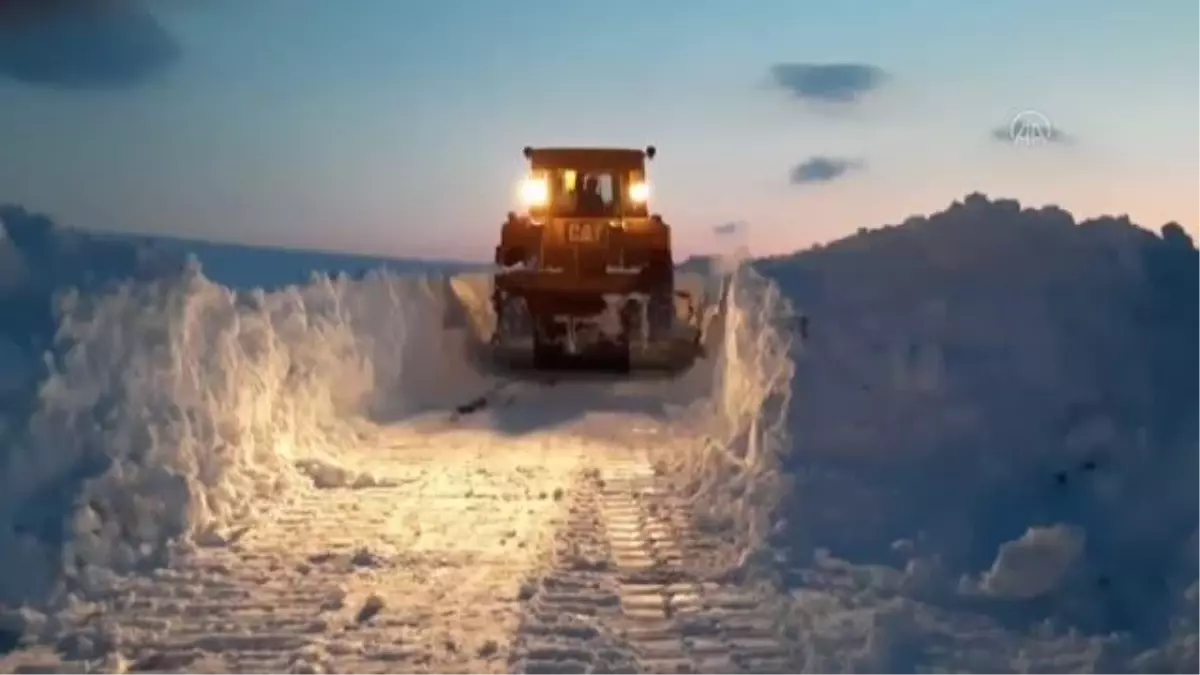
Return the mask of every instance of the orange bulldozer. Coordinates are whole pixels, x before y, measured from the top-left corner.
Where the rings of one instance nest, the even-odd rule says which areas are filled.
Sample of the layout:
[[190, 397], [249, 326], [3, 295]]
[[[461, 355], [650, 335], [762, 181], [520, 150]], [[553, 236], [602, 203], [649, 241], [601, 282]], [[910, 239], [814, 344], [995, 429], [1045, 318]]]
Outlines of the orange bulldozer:
[[519, 369], [677, 372], [688, 368], [701, 353], [701, 317], [694, 292], [677, 288], [670, 227], [649, 208], [650, 191], [645, 164], [656, 155], [654, 146], [643, 149], [609, 148], [525, 147], [530, 172], [519, 188], [522, 212], [509, 212], [496, 250], [491, 302], [495, 318], [491, 347], [497, 362]]

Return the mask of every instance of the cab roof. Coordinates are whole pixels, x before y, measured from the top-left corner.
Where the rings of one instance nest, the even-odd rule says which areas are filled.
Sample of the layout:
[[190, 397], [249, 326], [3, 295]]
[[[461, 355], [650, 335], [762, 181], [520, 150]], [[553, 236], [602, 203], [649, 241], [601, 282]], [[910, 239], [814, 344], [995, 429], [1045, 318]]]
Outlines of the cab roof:
[[654, 158], [655, 152], [653, 145], [643, 149], [600, 147], [525, 147], [524, 154], [534, 169], [572, 169], [580, 171], [622, 170], [634, 170], [644, 168], [645, 160]]

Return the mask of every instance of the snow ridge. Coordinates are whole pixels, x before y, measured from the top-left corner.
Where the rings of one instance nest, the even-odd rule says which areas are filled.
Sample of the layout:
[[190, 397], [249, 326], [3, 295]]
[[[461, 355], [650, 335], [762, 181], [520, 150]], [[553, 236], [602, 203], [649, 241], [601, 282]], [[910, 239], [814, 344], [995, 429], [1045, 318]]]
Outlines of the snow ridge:
[[790, 451], [791, 435], [786, 421], [793, 384], [793, 360], [797, 334], [793, 309], [776, 284], [761, 276], [750, 264], [727, 260], [709, 273], [721, 281], [719, 314], [705, 339], [711, 362], [698, 365], [687, 386], [704, 389], [706, 394], [678, 424], [681, 429], [700, 430], [701, 438], [690, 453], [663, 454], [656, 460], [690, 498], [700, 529], [723, 534], [725, 544], [719, 552], [727, 571], [747, 568], [769, 544], [771, 521], [788, 487], [780, 470], [783, 458]]
[[[843, 655], [859, 650], [866, 660], [853, 664], [808, 650], [812, 669], [918, 670], [936, 665], [954, 670], [1128, 670], [1135, 661], [1183, 671], [1196, 670], [1197, 435], [1197, 248], [1180, 226], [1168, 223], [1158, 235], [1119, 217], [1078, 222], [1059, 208], [1033, 209], [975, 194], [939, 213], [874, 230], [787, 257], [756, 262], [812, 323], [796, 361], [797, 384], [787, 412], [795, 441], [782, 469], [794, 486], [776, 520], [775, 542], [794, 593], [798, 630]], [[829, 633], [837, 615], [895, 619], [833, 640]]]
[[65, 291], [58, 300], [57, 332], [27, 425], [14, 418], [8, 423], [9, 449], [0, 458], [0, 549], [7, 551], [0, 581], [0, 603], [43, 600], [64, 573], [67, 584], [60, 590], [86, 591], [112, 571], [123, 572], [161, 563], [179, 546], [221, 542], [230, 529], [313, 481], [371, 481], [339, 463], [338, 455], [356, 446], [365, 417], [410, 413], [460, 397], [475, 383], [456, 381], [442, 366], [463, 361], [440, 330], [444, 302], [440, 282], [373, 272], [358, 280], [317, 276], [310, 284], [269, 293], [234, 291], [207, 279], [194, 259], [180, 271], [149, 282], [128, 281], [104, 292]]

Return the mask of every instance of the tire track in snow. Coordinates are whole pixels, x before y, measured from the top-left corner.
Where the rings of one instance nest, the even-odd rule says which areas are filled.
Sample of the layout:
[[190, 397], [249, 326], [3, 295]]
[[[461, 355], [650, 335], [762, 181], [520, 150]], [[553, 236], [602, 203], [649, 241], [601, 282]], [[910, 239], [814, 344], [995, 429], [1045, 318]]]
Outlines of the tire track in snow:
[[664, 490], [647, 461], [634, 459], [603, 464], [601, 469], [590, 469], [578, 480], [567, 523], [559, 536], [554, 568], [537, 583], [525, 586], [526, 610], [509, 666], [514, 672], [547, 673], [625, 672], [692, 673], [787, 672], [786, 649], [776, 636], [772, 618], [759, 609], [762, 600], [749, 590], [708, 579], [689, 558], [706, 550], [691, 528], [686, 507]]

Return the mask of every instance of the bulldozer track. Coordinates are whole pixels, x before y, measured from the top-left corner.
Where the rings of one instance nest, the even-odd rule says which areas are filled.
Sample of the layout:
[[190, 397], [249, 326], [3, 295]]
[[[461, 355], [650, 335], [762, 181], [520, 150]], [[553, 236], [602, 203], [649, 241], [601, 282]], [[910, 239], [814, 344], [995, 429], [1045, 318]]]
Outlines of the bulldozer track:
[[759, 598], [752, 590], [717, 581], [701, 571], [693, 557], [704, 554], [704, 542], [692, 532], [686, 507], [668, 493], [646, 462], [629, 460], [586, 471], [570, 503], [565, 526], [558, 537], [553, 568], [538, 581], [527, 584], [523, 623], [511, 653], [510, 666], [513, 672], [548, 673], [652, 672], [657, 673], [788, 673], [787, 652]]

